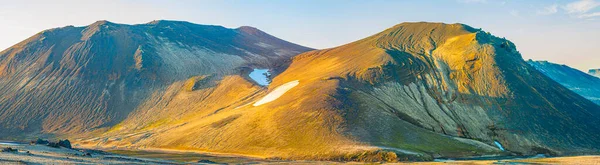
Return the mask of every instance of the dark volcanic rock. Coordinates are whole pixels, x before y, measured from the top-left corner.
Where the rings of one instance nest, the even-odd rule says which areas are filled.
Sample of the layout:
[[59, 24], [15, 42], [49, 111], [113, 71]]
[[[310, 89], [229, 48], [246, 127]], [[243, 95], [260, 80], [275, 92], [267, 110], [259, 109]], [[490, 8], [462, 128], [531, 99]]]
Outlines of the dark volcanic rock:
[[213, 164], [217, 164], [219, 163], [210, 160], [206, 160], [202, 159], [204, 160], [199, 160], [198, 163]]
[[70, 141], [67, 139], [63, 140], [59, 140], [58, 145], [62, 147], [69, 148], [67, 149], [72, 149], [72, 147]]
[[4, 148], [0, 151], [3, 152], [18, 152], [18, 150], [16, 149], [14, 149], [10, 147], [5, 147], [7, 148]]
[[37, 140], [32, 143], [37, 144], [45, 145], [49, 144], [49, 141], [47, 140], [43, 140], [45, 139], [38, 138]]
[[55, 148], [59, 148], [60, 146], [58, 142], [49, 142], [47, 145], [47, 146]]

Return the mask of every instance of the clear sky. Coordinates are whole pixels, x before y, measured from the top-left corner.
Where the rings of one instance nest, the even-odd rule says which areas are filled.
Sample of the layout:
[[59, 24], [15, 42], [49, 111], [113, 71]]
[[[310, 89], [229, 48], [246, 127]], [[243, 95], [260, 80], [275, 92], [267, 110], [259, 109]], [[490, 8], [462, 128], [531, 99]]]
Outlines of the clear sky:
[[568, 65], [583, 70], [591, 68], [600, 68], [600, 0], [425, 0], [370, 0], [366, 1], [348, 0], [302, 0], [294, 1], [288, 0], [275, 2], [271, 0], [243, 1], [223, 0], [206, 1], [196, 0], [108, 0], [94, 1], [72, 0], [21, 0], [0, 3], [0, 49], [5, 49], [30, 36], [45, 29], [69, 25], [84, 26], [99, 20], [130, 24], [144, 23], [159, 19], [182, 20], [200, 24], [212, 24], [233, 28], [245, 25], [253, 26], [285, 40], [315, 48], [324, 48], [333, 47], [363, 38], [402, 22], [424, 21], [467, 24], [513, 41], [525, 59], [545, 60]]

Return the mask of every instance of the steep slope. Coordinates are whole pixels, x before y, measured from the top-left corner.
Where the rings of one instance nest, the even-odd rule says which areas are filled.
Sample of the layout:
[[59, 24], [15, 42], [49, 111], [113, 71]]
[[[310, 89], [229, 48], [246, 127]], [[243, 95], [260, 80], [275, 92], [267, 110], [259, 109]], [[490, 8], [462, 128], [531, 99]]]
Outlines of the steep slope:
[[237, 29], [230, 29], [219, 26], [200, 25], [177, 21], [154, 21], [146, 24], [132, 25], [117, 24], [105, 21], [100, 21], [84, 27], [75, 27], [71, 26], [43, 31], [12, 47], [0, 52], [0, 125], [0, 137], [6, 137], [48, 135], [70, 135], [90, 132], [102, 128], [107, 128], [119, 123], [155, 93], [166, 90], [172, 83], [188, 79], [193, 76], [209, 76], [212, 82], [219, 82], [223, 76], [239, 75], [250, 67], [277, 68], [292, 56], [311, 49], [281, 40], [252, 27], [241, 27]]
[[565, 65], [561, 65], [545, 61], [535, 61], [529, 60], [528, 63], [535, 68], [550, 78], [578, 94], [590, 100], [595, 103], [600, 105], [600, 78], [592, 76], [578, 70]]
[[[299, 159], [364, 160], [430, 159], [434, 157], [458, 157], [502, 153], [500, 147], [517, 154], [571, 154], [597, 152], [600, 147], [600, 107], [565, 88], [527, 64], [510, 41], [493, 36], [486, 32], [461, 24], [423, 23], [403, 23], [372, 36], [349, 44], [329, 49], [306, 52], [293, 58], [291, 65], [282, 73], [276, 76], [267, 90], [256, 90], [233, 77], [212, 91], [199, 91], [196, 95], [177, 88], [163, 95], [174, 99], [160, 99], [157, 104], [164, 105], [161, 109], [189, 109], [186, 114], [162, 115], [164, 119], [143, 120], [137, 116], [151, 111], [141, 109], [117, 127], [92, 139], [78, 139], [78, 145], [92, 147], [120, 147], [144, 149], [176, 149], [232, 153], [274, 158]], [[195, 99], [191, 103], [182, 99]]]

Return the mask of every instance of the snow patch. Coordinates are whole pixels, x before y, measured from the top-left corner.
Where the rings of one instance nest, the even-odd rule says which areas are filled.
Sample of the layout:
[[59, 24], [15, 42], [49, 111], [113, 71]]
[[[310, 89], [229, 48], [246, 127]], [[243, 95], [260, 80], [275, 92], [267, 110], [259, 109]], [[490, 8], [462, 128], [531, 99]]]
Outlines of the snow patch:
[[257, 106], [274, 101], [280, 97], [289, 90], [298, 85], [299, 83], [298, 79], [293, 81], [289, 82], [277, 87], [275, 89], [260, 100], [257, 102], [253, 104], [253, 106]]

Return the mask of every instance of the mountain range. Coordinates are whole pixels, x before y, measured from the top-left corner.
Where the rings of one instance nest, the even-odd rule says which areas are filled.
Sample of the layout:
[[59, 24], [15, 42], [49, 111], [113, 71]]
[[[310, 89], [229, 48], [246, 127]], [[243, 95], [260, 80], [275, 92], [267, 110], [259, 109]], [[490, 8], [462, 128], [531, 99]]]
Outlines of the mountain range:
[[578, 94], [600, 105], [600, 78], [596, 77], [590, 75], [568, 66], [564, 65], [557, 64], [546, 61], [536, 61], [528, 60], [527, 62], [538, 70], [554, 80], [559, 83]]
[[[0, 53], [0, 111], [0, 137], [7, 138], [56, 137], [73, 139], [76, 147], [177, 150], [235, 154], [275, 159], [354, 160], [364, 161], [425, 160], [441, 157], [462, 157], [486, 155], [533, 155], [537, 154], [560, 155], [599, 153], [600, 143], [600, 107], [557, 82], [524, 61], [513, 43], [484, 31], [462, 24], [426, 23], [402, 23], [366, 38], [330, 49], [316, 50], [281, 40], [252, 27], [242, 27], [235, 29], [176, 21], [155, 21], [145, 24], [129, 25], [100, 21], [85, 27], [65, 27], [44, 31]], [[247, 75], [254, 69], [270, 69], [272, 80], [269, 86], [259, 85]]]

